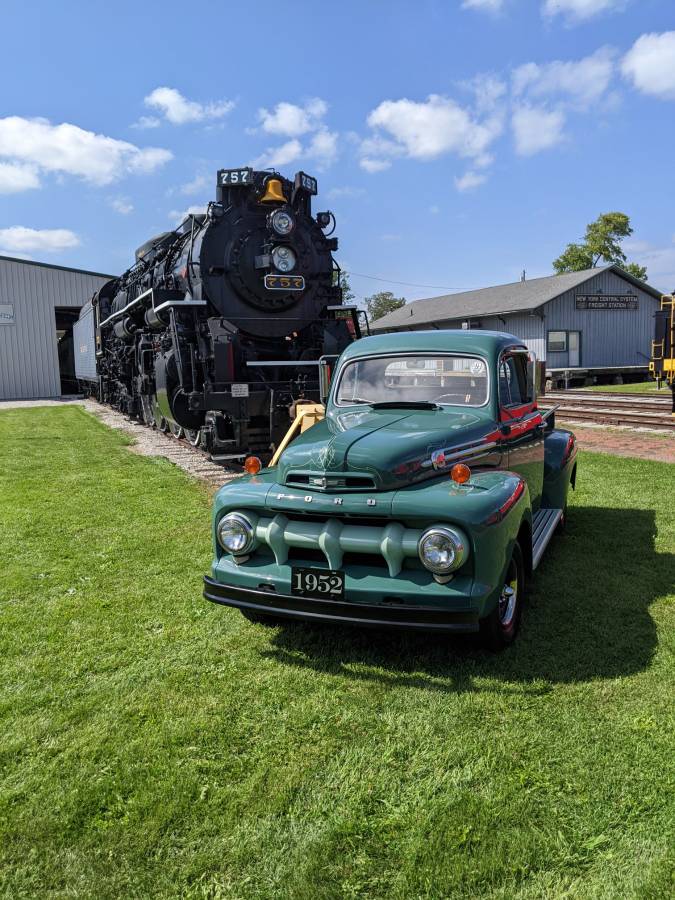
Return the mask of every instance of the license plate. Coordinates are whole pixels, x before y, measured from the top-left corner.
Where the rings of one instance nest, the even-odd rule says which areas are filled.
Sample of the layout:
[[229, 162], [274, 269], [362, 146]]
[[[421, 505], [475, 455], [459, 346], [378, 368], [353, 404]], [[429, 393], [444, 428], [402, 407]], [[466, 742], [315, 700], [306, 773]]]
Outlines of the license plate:
[[330, 570], [311, 568], [297, 568], [292, 568], [291, 591], [292, 595], [319, 599], [340, 600], [344, 599], [344, 572], [340, 570]]

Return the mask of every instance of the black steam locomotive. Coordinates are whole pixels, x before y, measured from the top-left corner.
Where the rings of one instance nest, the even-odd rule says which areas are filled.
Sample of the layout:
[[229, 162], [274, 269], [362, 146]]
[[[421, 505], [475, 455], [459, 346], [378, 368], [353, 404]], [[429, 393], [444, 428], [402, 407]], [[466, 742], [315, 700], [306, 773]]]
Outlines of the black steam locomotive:
[[99, 400], [157, 427], [188, 435], [191, 441], [222, 459], [241, 457], [252, 451], [266, 456], [288, 428], [297, 400], [319, 400], [319, 360], [338, 354], [360, 332], [355, 311], [342, 306], [339, 269], [331, 254], [338, 248], [333, 214], [327, 211], [312, 215], [312, 198], [317, 192], [317, 180], [299, 171], [292, 182], [278, 174], [245, 168], [219, 170], [216, 197], [204, 215], [189, 215], [176, 230], [158, 235], [137, 249], [135, 264], [118, 278], [108, 281], [93, 298], [91, 308], [82, 311], [92, 322], [96, 361], [94, 377], [85, 375]]

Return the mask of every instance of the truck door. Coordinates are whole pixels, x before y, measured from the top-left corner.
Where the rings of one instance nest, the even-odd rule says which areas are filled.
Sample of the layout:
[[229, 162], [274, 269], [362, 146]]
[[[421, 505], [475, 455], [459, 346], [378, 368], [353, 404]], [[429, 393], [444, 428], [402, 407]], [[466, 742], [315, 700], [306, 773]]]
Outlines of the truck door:
[[543, 487], [544, 455], [544, 441], [541, 416], [537, 409], [534, 372], [536, 363], [534, 357], [525, 351], [508, 352], [501, 355], [499, 367], [499, 396], [500, 418], [504, 450], [507, 454], [506, 467], [522, 476], [528, 485], [533, 511], [539, 509]]

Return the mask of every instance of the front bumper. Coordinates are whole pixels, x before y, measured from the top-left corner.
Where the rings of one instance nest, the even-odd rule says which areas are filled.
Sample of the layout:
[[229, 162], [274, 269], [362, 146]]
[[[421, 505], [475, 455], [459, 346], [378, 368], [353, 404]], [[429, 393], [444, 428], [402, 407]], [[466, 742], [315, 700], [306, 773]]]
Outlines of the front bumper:
[[397, 604], [367, 604], [303, 598], [290, 595], [224, 584], [204, 576], [204, 597], [213, 602], [235, 607], [239, 609], [297, 621], [317, 622], [435, 633], [476, 633], [480, 627], [477, 613], [451, 611], [434, 607]]

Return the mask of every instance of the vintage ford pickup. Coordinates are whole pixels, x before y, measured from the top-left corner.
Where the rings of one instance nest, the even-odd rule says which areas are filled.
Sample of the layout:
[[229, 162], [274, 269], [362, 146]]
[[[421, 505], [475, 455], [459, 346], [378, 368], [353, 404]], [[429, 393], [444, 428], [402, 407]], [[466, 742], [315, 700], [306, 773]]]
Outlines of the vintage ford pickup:
[[511, 643], [519, 628], [526, 583], [555, 531], [565, 524], [568, 488], [576, 479], [576, 447], [573, 433], [555, 428], [553, 412], [538, 410], [535, 388], [535, 360], [518, 337], [497, 332], [437, 330], [363, 337], [343, 352], [334, 369], [324, 419], [302, 433], [283, 452], [277, 465], [229, 482], [216, 494], [213, 510], [214, 557], [211, 575], [206, 577], [204, 595], [209, 600], [239, 608], [248, 619], [265, 623], [298, 620], [452, 633], [480, 631], [487, 646], [497, 650]]

